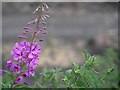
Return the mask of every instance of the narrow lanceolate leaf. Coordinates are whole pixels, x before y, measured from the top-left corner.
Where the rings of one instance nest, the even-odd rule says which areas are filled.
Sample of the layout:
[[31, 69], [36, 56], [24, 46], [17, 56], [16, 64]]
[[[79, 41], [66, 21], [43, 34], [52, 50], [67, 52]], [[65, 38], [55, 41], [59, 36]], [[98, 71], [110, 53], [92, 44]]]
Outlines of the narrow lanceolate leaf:
[[85, 59], [85, 61], [88, 61], [89, 59], [89, 54], [85, 51], [83, 51]]
[[27, 86], [23, 84], [18, 84], [20, 85], [14, 85], [13, 88], [32, 88], [29, 86]]

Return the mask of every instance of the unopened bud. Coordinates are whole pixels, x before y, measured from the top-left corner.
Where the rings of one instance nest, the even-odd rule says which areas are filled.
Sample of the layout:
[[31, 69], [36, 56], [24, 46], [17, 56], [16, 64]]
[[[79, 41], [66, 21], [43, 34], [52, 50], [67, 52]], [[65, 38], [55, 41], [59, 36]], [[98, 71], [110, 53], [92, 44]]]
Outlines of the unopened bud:
[[20, 35], [17, 37], [22, 38], [28, 38], [25, 36]]
[[40, 38], [39, 41], [43, 41], [43, 38]]
[[39, 11], [40, 7], [40, 5], [39, 5], [33, 13], [35, 13]]

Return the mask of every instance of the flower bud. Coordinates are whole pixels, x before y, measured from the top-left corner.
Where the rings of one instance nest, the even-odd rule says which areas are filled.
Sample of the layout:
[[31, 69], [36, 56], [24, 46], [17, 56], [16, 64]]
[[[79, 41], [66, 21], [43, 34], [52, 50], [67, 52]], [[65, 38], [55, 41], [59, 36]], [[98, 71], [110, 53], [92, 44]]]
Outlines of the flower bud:
[[31, 21], [26, 24], [29, 25], [34, 22], [32, 21]]
[[28, 86], [29, 85], [31, 84], [28, 82], [24, 82], [24, 84]]
[[44, 17], [41, 16], [41, 19], [44, 20], [45, 20]]
[[24, 29], [32, 30], [31, 29], [30, 27], [24, 27]]
[[42, 34], [46, 35], [48, 33], [46, 32], [42, 32]]
[[42, 5], [42, 11], [45, 11], [44, 7]]
[[49, 6], [47, 4], [43, 3], [43, 5], [47, 11], [49, 8]]
[[39, 41], [43, 41], [45, 39], [41, 38], [40, 37]]
[[34, 22], [37, 22], [38, 20], [38, 18], [36, 18]]
[[46, 27], [42, 27], [42, 29], [46, 30], [48, 28]]
[[40, 24], [44, 24], [45, 26], [46, 22], [40, 22]]
[[33, 13], [35, 13], [39, 11], [40, 7], [40, 5], [39, 5]]
[[23, 34], [27, 34], [28, 33], [24, 31]]
[[45, 15], [48, 19], [50, 16], [46, 14]]
[[28, 37], [20, 35], [17, 37], [26, 39]]

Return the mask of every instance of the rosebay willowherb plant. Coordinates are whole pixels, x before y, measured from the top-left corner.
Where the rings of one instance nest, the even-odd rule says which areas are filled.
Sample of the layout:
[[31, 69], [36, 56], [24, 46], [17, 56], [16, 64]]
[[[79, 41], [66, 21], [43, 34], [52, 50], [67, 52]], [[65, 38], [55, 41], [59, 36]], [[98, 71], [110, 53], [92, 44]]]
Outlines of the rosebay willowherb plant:
[[[34, 70], [38, 64], [39, 59], [39, 55], [41, 51], [41, 47], [38, 43], [41, 41], [43, 41], [43, 38], [42, 37], [38, 38], [38, 36], [42, 34], [43, 35], [47, 34], [46, 28], [46, 24], [45, 20], [50, 16], [46, 14], [46, 12], [49, 8], [49, 6], [48, 5], [44, 3], [40, 3], [36, 10], [32, 13], [34, 13], [34, 15], [31, 20], [31, 21], [27, 23], [27, 24], [24, 28], [23, 34], [18, 36], [18, 37], [23, 40], [20, 42], [16, 42], [14, 48], [13, 46], [13, 50], [11, 50], [11, 54], [13, 57], [13, 58], [7, 61], [7, 69], [12, 73], [12, 77], [11, 82], [9, 85], [11, 86], [9, 87], [15, 87], [17, 85], [21, 84], [30, 85], [28, 84], [30, 83], [25, 80], [27, 77], [34, 76], [35, 72], [35, 70]], [[35, 29], [30, 28], [31, 24], [34, 24], [35, 25]], [[3, 70], [2, 72], [4, 72]]]
[[[44, 21], [50, 16], [46, 14], [46, 12], [49, 8], [47, 4], [43, 3], [40, 3], [40, 4], [34, 12], [33, 11], [34, 15], [31, 20], [27, 24], [24, 28], [24, 30], [20, 36], [19, 34], [19, 38], [23, 40], [20, 42], [16, 42], [15, 45], [11, 51], [12, 59], [8, 60], [7, 63], [7, 67], [6, 65], [7, 70], [0, 70], [0, 75], [3, 75], [3, 80], [0, 84], [4, 88], [48, 88], [52, 87], [57, 88], [104, 88], [108, 87], [107, 88], [113, 87], [116, 88], [118, 87], [116, 83], [117, 83], [117, 79], [118, 79], [116, 74], [117, 72], [117, 68], [116, 64], [113, 63], [117, 61], [117, 53], [116, 53], [111, 50], [109, 50], [109, 51], [105, 57], [100, 56], [99, 58], [96, 54], [96, 56], [91, 56], [88, 52], [84, 51], [83, 50], [84, 58], [84, 63], [80, 65], [76, 64], [77, 63], [72, 63], [72, 68], [62, 70], [62, 69], [57, 67], [56, 69], [52, 68], [50, 69], [44, 68], [40, 74], [35, 74], [35, 69], [38, 64], [39, 59], [39, 55], [41, 51], [41, 47], [39, 44], [39, 42], [43, 41], [43, 38], [40, 36], [47, 34], [46, 22]], [[32, 76], [37, 76], [34, 84], [30, 84], [27, 79]], [[35, 24], [35, 28], [33, 29], [30, 27], [34, 26]], [[108, 62], [106, 64], [106, 61], [110, 61]], [[110, 82], [112, 81], [113, 83]]]

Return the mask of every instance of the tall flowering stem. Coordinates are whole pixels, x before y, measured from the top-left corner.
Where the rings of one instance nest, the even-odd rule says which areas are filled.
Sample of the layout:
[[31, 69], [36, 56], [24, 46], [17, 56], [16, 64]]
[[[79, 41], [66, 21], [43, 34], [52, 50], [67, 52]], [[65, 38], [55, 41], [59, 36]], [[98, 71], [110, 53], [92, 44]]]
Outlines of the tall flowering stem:
[[[24, 31], [25, 30], [22, 34], [24, 35], [19, 35], [20, 40], [21, 39], [26, 39], [20, 42], [16, 42], [15, 46], [14, 47], [12, 51], [11, 49], [11, 54], [13, 57], [13, 59], [7, 61], [7, 69], [11, 71], [13, 75], [14, 73], [16, 76], [13, 81], [12, 86], [13, 88], [15, 85], [22, 84], [29, 85], [29, 82], [25, 81], [25, 78], [32, 76], [36, 75], [35, 74], [35, 70], [34, 70], [38, 64], [39, 59], [39, 55], [41, 51], [41, 47], [38, 43], [38, 41], [43, 41], [43, 38], [36, 38], [36, 35], [41, 34], [45, 35], [46, 33], [47, 35], [46, 31], [45, 22], [46, 24], [45, 20], [50, 16], [43, 12], [46, 11], [47, 11], [49, 7], [48, 6], [47, 4], [43, 3], [41, 3], [33, 13], [36, 14], [38, 13], [38, 16], [36, 15], [32, 17], [31, 21], [26, 24], [28, 25], [24, 27]], [[35, 30], [30, 27], [31, 24], [36, 24]], [[29, 36], [28, 38], [27, 34], [31, 34], [29, 35], [33, 37], [31, 37], [31, 41], [27, 41], [29, 40]]]
[[42, 8], [41, 6], [40, 10], [37, 23], [36, 28], [36, 30], [33, 35], [32, 38], [31, 42], [33, 42], [36, 34], [38, 32], [40, 20], [42, 12]]

